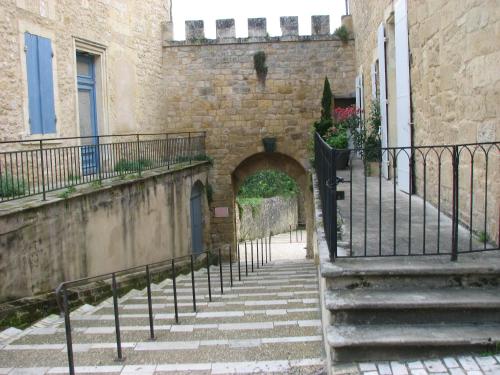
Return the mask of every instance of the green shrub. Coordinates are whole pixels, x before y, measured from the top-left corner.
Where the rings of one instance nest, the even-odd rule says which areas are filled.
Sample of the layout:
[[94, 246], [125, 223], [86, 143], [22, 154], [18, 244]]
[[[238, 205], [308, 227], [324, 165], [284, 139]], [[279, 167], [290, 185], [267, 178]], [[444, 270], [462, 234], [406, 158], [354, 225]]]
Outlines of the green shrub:
[[277, 196], [293, 196], [297, 194], [299, 190], [295, 181], [286, 174], [284, 172], [271, 170], [264, 170], [256, 173], [245, 180], [238, 193], [238, 198], [267, 198]]
[[332, 148], [337, 149], [344, 149], [348, 148], [348, 136], [346, 131], [340, 131], [336, 134], [334, 134], [330, 136], [325, 139], [326, 141]]
[[142, 158], [137, 160], [133, 160], [121, 159], [116, 163], [114, 168], [115, 172], [123, 173], [126, 172], [132, 172], [140, 170], [144, 170], [152, 167], [153, 166], [153, 162], [151, 160]]
[[25, 195], [26, 188], [26, 184], [23, 178], [14, 177], [8, 173], [4, 173], [0, 178], [0, 197], [7, 198], [13, 198], [13, 197]]
[[333, 34], [338, 37], [345, 43], [349, 40], [349, 33], [348, 29], [344, 26], [342, 25], [335, 30]]

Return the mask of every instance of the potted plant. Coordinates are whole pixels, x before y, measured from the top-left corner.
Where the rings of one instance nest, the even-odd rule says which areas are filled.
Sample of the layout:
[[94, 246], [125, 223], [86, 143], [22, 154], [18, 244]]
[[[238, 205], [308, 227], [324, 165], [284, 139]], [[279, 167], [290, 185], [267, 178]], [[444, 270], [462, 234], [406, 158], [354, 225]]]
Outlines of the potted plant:
[[378, 101], [371, 101], [370, 112], [368, 119], [365, 124], [350, 122], [348, 125], [352, 140], [356, 149], [358, 149], [362, 155], [365, 166], [365, 173], [370, 176], [371, 175], [379, 175], [379, 168], [382, 155], [380, 136], [380, 128], [381, 124], [380, 109]]
[[324, 136], [326, 143], [332, 147], [335, 151], [335, 161], [336, 169], [343, 169], [347, 168], [349, 162], [350, 152], [348, 148], [348, 136], [347, 129], [341, 125], [337, 124], [338, 125], [334, 125], [327, 130]]

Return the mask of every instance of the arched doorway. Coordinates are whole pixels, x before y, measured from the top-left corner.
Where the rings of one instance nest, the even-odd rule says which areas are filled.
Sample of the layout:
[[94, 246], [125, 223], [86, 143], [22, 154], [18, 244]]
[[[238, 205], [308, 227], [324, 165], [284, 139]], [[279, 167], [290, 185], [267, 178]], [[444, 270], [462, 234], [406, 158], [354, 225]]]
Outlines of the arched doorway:
[[[308, 258], [313, 258], [312, 227], [312, 217], [313, 213], [312, 208], [312, 195], [310, 175], [298, 161], [288, 155], [276, 152], [269, 153], [265, 152], [261, 152], [250, 156], [243, 160], [235, 169], [232, 174], [233, 197], [236, 197], [239, 190], [246, 179], [257, 172], [265, 170], [273, 170], [282, 171], [295, 180], [303, 196], [307, 235], [307, 247], [306, 254]], [[233, 226], [236, 228], [236, 219], [234, 218]], [[236, 229], [233, 240], [236, 241]]]
[[203, 186], [201, 182], [197, 181], [193, 186], [191, 191], [190, 206], [191, 228], [191, 243], [192, 253], [197, 254], [201, 253], [204, 249], [203, 248], [203, 219], [202, 202]]

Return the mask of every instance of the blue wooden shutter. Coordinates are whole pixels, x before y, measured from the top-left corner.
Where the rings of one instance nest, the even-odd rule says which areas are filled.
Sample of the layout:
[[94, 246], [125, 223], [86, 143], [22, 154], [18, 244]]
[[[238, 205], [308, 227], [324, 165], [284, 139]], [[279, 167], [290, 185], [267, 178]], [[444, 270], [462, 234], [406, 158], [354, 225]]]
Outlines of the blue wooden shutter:
[[28, 92], [30, 127], [32, 134], [40, 134], [55, 133], [56, 129], [56, 122], [54, 106], [54, 100], [52, 62], [52, 49], [50, 39], [45, 38], [35, 35], [29, 33], [25, 33], [26, 56], [28, 85]]

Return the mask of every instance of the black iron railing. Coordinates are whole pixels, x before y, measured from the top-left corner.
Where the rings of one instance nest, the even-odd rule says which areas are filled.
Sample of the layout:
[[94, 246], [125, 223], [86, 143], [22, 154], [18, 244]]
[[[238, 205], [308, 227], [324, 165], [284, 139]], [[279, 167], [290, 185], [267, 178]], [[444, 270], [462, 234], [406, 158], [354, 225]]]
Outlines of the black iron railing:
[[[394, 256], [411, 255], [449, 255], [455, 261], [459, 253], [467, 253], [499, 249], [500, 230], [498, 217], [500, 166], [500, 142], [449, 145], [339, 150], [332, 149], [317, 133], [315, 139], [315, 165], [322, 205], [325, 233], [332, 261], [339, 257]], [[349, 153], [349, 164], [344, 170], [338, 165], [339, 155]]]
[[[243, 273], [248, 276], [250, 261], [251, 265], [250, 272], [254, 272], [254, 262], [257, 269], [271, 261], [271, 234], [270, 236], [252, 241], [251, 251], [245, 246], [244, 258], [238, 243], [235, 261], [230, 247], [224, 255], [221, 249], [167, 259], [162, 261], [139, 266], [91, 277], [61, 283], [55, 290], [56, 297], [61, 313], [64, 317], [68, 364], [70, 375], [75, 374], [73, 343], [73, 335], [70, 311], [80, 299], [74, 298], [84, 289], [100, 288], [105, 290], [101, 292], [101, 299], [111, 293], [113, 304], [113, 311], [115, 326], [117, 360], [121, 361], [125, 360], [122, 348], [119, 308], [120, 304], [119, 297], [125, 290], [127, 285], [146, 289], [148, 309], [149, 333], [148, 339], [155, 340], [155, 319], [153, 309], [153, 299], [151, 286], [154, 281], [158, 282], [168, 279], [172, 279], [172, 295], [174, 304], [173, 309], [175, 323], [180, 323], [177, 295], [177, 283], [176, 278], [182, 271], [191, 273], [192, 310], [197, 313], [197, 303], [196, 290], [198, 286], [196, 281], [194, 271], [201, 268], [206, 268], [206, 272], [209, 302], [212, 302], [212, 287], [210, 266], [218, 264], [220, 295], [224, 294], [224, 282], [232, 288], [234, 283], [233, 272], [233, 266], [237, 266], [237, 277], [240, 282]], [[223, 255], [228, 260], [229, 268], [229, 280], [224, 281], [223, 273]], [[242, 262], [245, 266], [245, 272], [242, 272]], [[71, 305], [73, 298], [77, 300]], [[254, 253], [254, 241], [256, 245]]]
[[0, 203], [39, 194], [46, 200], [46, 193], [61, 189], [71, 188], [77, 185], [99, 182], [103, 180], [133, 174], [141, 175], [142, 171], [163, 167], [169, 168], [173, 165], [206, 159], [205, 148], [205, 132], [185, 132], [179, 133], [108, 135], [85, 137], [74, 137], [0, 142]]

